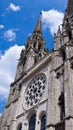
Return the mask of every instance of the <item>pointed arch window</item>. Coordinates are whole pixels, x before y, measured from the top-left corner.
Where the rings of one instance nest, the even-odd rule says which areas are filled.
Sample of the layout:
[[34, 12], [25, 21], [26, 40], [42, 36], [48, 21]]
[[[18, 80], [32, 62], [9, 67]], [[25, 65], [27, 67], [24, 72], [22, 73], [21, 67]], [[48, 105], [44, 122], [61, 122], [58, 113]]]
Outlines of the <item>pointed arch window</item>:
[[18, 123], [20, 124], [18, 125], [17, 130], [22, 130], [22, 123]]
[[60, 54], [62, 57], [63, 63], [66, 59], [66, 52], [65, 48], [63, 48], [60, 50]]
[[33, 46], [35, 49], [36, 46], [36, 42], [34, 42]]
[[72, 31], [70, 27], [67, 31], [69, 39], [70, 41], [72, 38]]
[[40, 43], [38, 47], [39, 50], [42, 49], [42, 45]]
[[36, 119], [36, 115], [34, 115], [36, 114], [32, 115], [29, 121], [29, 130], [35, 130], [35, 125]]
[[64, 93], [62, 91], [61, 94], [58, 100], [59, 102], [58, 103], [60, 107], [60, 120], [63, 120], [65, 116], [65, 104], [64, 97]]
[[43, 115], [41, 119], [41, 129], [39, 130], [46, 130], [46, 115]]

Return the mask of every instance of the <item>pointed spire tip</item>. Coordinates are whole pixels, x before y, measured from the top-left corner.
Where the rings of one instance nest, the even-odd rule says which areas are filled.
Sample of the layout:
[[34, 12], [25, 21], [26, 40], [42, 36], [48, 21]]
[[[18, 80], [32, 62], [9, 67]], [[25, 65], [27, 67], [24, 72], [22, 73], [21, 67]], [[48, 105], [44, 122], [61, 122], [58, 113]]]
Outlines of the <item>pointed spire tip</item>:
[[73, 0], [68, 0], [67, 9], [66, 8], [67, 15], [69, 15], [73, 14]]

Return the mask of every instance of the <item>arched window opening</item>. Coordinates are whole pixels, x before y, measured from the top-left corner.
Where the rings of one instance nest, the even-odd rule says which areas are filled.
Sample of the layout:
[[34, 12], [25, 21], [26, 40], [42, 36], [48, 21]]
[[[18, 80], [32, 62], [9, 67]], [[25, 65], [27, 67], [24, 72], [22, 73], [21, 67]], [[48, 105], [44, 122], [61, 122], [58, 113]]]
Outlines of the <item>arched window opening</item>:
[[35, 130], [35, 125], [36, 119], [36, 115], [35, 114], [33, 115], [32, 116], [29, 121], [29, 130]]
[[69, 40], [73, 39], [72, 38], [72, 34], [71, 25], [69, 23], [69, 19], [67, 17], [66, 22], [66, 30], [69, 37]]
[[72, 38], [72, 33], [70, 29], [68, 32], [69, 40], [73, 39]]
[[42, 49], [42, 45], [40, 44], [39, 43], [38, 50]]
[[22, 130], [22, 123], [20, 123], [17, 128], [17, 130]]
[[64, 62], [66, 59], [66, 55], [65, 50], [62, 50], [62, 56]]
[[64, 97], [64, 93], [62, 91], [61, 94], [58, 100], [59, 102], [58, 103], [60, 107], [60, 120], [63, 120], [65, 116], [65, 104]]
[[41, 130], [46, 130], [46, 115], [43, 115], [41, 119]]
[[70, 41], [72, 38], [72, 32], [71, 28], [69, 24], [68, 23], [66, 28], [69, 39]]
[[19, 91], [21, 91], [22, 86], [20, 82], [19, 87]]
[[34, 64], [36, 64], [38, 61], [38, 56], [35, 56], [34, 60]]
[[66, 20], [67, 24], [69, 20], [68, 19], [67, 17]]
[[66, 60], [66, 52], [64, 48], [63, 47], [60, 51], [60, 55], [62, 56], [63, 62]]
[[34, 49], [36, 46], [36, 41], [33, 45]]
[[39, 52], [38, 58], [40, 59], [42, 56], [41, 52], [40, 54]]

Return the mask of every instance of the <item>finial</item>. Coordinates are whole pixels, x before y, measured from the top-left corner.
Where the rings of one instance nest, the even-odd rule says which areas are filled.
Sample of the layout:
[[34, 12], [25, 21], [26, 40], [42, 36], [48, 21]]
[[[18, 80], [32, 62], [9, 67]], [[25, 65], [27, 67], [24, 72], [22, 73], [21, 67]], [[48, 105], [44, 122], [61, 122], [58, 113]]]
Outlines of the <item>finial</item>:
[[59, 24], [57, 34], [61, 34], [61, 31], [60, 26]]

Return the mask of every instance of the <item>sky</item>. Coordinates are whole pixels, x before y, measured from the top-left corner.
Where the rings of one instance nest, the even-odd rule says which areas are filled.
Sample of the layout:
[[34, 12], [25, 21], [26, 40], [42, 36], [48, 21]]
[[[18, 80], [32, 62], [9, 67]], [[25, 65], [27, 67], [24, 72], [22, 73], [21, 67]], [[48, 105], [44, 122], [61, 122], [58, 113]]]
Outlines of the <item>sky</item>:
[[56, 34], [59, 25], [63, 23], [62, 22], [64, 17], [65, 9], [66, 11], [67, 0], [28, 0], [30, 1], [24, 0], [0, 0], [0, 116], [2, 115], [4, 108], [6, 104], [9, 92], [9, 90], [11, 82], [13, 82], [15, 76], [16, 68], [20, 54], [21, 51], [24, 47], [28, 38], [32, 33], [33, 32], [41, 12], [42, 12], [42, 26], [43, 36], [46, 42], [46, 46], [48, 49], [52, 49], [54, 45], [53, 43], [54, 39], [53, 38], [55, 32]]

